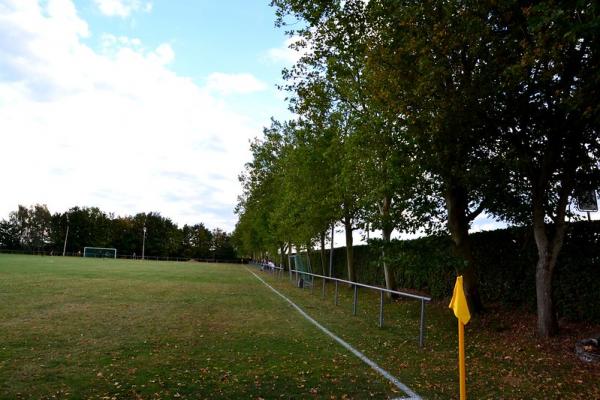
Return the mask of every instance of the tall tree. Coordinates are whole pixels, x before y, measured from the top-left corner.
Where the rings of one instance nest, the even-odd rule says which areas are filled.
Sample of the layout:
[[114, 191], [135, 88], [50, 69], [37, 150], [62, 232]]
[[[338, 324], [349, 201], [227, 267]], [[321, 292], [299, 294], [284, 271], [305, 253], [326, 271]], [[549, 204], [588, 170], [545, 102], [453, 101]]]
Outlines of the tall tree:
[[213, 238], [211, 231], [206, 228], [204, 224], [200, 223], [192, 226], [186, 225], [182, 229], [182, 236], [183, 254], [191, 258], [206, 259], [210, 258], [214, 255], [211, 252], [211, 245]]
[[487, 206], [488, 199], [497, 189], [495, 181], [489, 179], [497, 162], [493, 147], [500, 130], [498, 118], [501, 94], [498, 90], [505, 63], [501, 62], [505, 56], [506, 34], [501, 23], [501, 13], [492, 1], [466, 5], [460, 1], [436, 2], [388, 1], [382, 0], [368, 3], [372, 8], [375, 34], [369, 64], [369, 75], [379, 97], [387, 101], [407, 127], [406, 133], [416, 145], [415, 161], [423, 170], [437, 196], [445, 205], [447, 226], [455, 245], [456, 253], [466, 261], [462, 270], [468, 300], [473, 311], [481, 310], [481, 304], [478, 293], [477, 264], [471, 248], [469, 233], [471, 223]]
[[312, 126], [317, 135], [329, 135], [327, 146], [323, 150], [330, 168], [331, 186], [328, 199], [334, 209], [327, 223], [320, 232], [321, 236], [333, 220], [339, 220], [345, 228], [348, 278], [353, 281], [357, 279], [353, 259], [353, 231], [359, 227], [361, 214], [360, 199], [365, 188], [358, 176], [359, 166], [354, 138], [363, 124], [366, 115], [361, 82], [364, 63], [364, 37], [368, 35], [363, 13], [365, 3], [358, 1], [330, 2], [322, 6], [323, 2], [273, 1], [278, 17], [278, 24], [285, 26], [290, 15], [302, 21], [300, 29], [291, 30], [290, 34], [302, 38], [294, 46], [305, 54], [294, 67], [284, 70], [285, 88], [291, 95], [291, 108], [305, 125]]
[[506, 188], [497, 199], [505, 202], [499, 214], [510, 221], [532, 225], [538, 253], [536, 269], [536, 281], [538, 332], [543, 338], [553, 335], [559, 330], [552, 295], [552, 283], [558, 257], [565, 236], [567, 208], [575, 188], [594, 189], [600, 185], [600, 104], [599, 100], [600, 75], [598, 67], [600, 63], [600, 7], [596, 1], [582, 1], [562, 3], [541, 1], [529, 4], [514, 4], [503, 16], [510, 38], [507, 47], [513, 54], [513, 63], [506, 68], [501, 87], [506, 96], [504, 121], [505, 125], [500, 145], [504, 160]]
[[282, 169], [284, 154], [284, 132], [289, 126], [273, 120], [271, 127], [264, 130], [264, 140], [253, 140], [250, 147], [253, 155], [253, 160], [245, 166], [245, 170], [240, 177], [243, 192], [238, 201], [235, 212], [240, 216], [234, 235], [234, 241], [243, 253], [254, 258], [261, 258], [269, 253], [276, 254], [281, 248], [286, 236], [286, 220], [274, 218], [275, 209], [281, 201], [281, 191]]
[[13, 223], [12, 218], [9, 217], [9, 220], [4, 220], [0, 221], [0, 247], [7, 249], [16, 250], [21, 249], [20, 236], [17, 225]]

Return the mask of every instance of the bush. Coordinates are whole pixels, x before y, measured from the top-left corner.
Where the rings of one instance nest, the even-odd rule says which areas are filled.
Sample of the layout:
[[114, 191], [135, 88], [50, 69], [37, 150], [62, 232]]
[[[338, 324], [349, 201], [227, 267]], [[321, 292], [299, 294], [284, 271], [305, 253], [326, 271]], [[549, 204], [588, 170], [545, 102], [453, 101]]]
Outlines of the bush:
[[[535, 284], [535, 266], [537, 259], [537, 252], [531, 228], [523, 227], [513, 227], [505, 229], [471, 234], [474, 254], [479, 267], [480, 291], [484, 303], [499, 303], [508, 307], [523, 306], [534, 310], [536, 301]], [[589, 222], [576, 222], [569, 225], [555, 271], [553, 293], [558, 316], [574, 320], [584, 320], [600, 322], [600, 234], [600, 221]], [[435, 299], [450, 297], [456, 274], [463, 261], [453, 255], [450, 237], [441, 235], [409, 240], [394, 240], [386, 247], [386, 259], [391, 264], [400, 287], [416, 289], [429, 293]], [[358, 280], [367, 284], [384, 285], [381, 251], [382, 242], [374, 240], [368, 244], [354, 247], [354, 255]], [[347, 279], [345, 248], [335, 248], [334, 253], [334, 276]], [[311, 254], [311, 261], [315, 272], [322, 273], [319, 251]], [[326, 265], [329, 266], [329, 251], [326, 251]]]

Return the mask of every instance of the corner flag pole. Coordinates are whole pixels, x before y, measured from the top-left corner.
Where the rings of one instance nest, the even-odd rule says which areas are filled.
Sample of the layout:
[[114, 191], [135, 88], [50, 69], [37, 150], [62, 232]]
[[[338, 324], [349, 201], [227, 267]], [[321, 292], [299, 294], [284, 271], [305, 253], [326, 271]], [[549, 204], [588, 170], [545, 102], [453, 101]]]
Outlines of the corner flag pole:
[[460, 391], [460, 400], [466, 400], [466, 379], [465, 356], [464, 331], [464, 325], [468, 323], [470, 319], [470, 313], [464, 292], [463, 285], [463, 277], [458, 275], [454, 289], [453, 296], [450, 303], [449, 308], [453, 309], [454, 313], [458, 320], [459, 357], [459, 369]]
[[466, 376], [465, 357], [464, 334], [464, 325], [459, 318], [458, 323], [459, 350], [459, 369], [460, 391], [460, 400], [466, 400]]

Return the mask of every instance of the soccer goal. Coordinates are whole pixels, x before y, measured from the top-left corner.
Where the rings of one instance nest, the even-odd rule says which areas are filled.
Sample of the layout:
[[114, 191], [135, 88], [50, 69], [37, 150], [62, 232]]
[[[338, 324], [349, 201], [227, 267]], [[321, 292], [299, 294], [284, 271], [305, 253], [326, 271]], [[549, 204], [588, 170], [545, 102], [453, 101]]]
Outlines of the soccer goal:
[[304, 262], [301, 255], [298, 254], [289, 256], [289, 261], [290, 269], [293, 269], [297, 271], [297, 286], [301, 288], [306, 287], [312, 287], [313, 283], [313, 276], [306, 273], [312, 273], [309, 261], [308, 264]]
[[116, 258], [117, 254], [117, 250], [114, 248], [87, 247], [84, 247], [83, 257], [107, 258]]

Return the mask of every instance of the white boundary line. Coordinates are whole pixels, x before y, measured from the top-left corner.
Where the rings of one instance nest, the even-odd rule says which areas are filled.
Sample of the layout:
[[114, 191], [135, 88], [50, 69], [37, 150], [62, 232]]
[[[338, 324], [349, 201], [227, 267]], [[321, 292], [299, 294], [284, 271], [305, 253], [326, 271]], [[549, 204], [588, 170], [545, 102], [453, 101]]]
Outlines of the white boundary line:
[[254, 276], [275, 293], [282, 298], [298, 311], [303, 317], [316, 326], [322, 331], [360, 359], [410, 397], [394, 399], [397, 400], [421, 400], [421, 397], [411, 390], [411, 389], [367, 357], [361, 352], [352, 347], [350, 344], [337, 336], [311, 317], [293, 302], [274, 288], [252, 271], [247, 268], [246, 269]]

